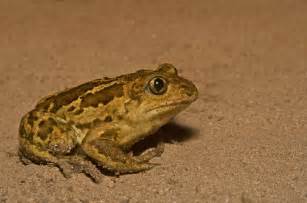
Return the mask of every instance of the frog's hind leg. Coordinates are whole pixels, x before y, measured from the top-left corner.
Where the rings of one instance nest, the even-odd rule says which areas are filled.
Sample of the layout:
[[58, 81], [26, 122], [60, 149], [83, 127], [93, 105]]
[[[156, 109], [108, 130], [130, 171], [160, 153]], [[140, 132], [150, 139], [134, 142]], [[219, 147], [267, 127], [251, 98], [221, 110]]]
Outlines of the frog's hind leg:
[[30, 163], [29, 160], [36, 163], [44, 163], [50, 165], [55, 165], [59, 167], [63, 172], [66, 177], [69, 177], [71, 173], [71, 165], [65, 160], [60, 158], [70, 154], [76, 146], [77, 142], [75, 133], [73, 129], [70, 124], [66, 123], [64, 120], [57, 117], [53, 114], [42, 112], [32, 111], [27, 114], [22, 118], [19, 130], [19, 154], [23, 162], [27, 164]]
[[102, 177], [101, 173], [94, 163], [79, 155], [72, 155], [56, 157], [47, 151], [43, 150], [36, 146], [32, 144], [28, 143], [23, 143], [23, 146], [27, 147], [20, 147], [19, 151], [19, 155], [21, 160], [24, 164], [29, 164], [33, 162], [36, 163], [43, 163], [48, 165], [52, 165], [58, 167], [64, 176], [64, 177], [69, 178], [75, 173], [84, 173], [91, 177], [93, 181], [97, 183], [101, 182]]
[[22, 146], [19, 147], [19, 152], [20, 160], [25, 164], [36, 163], [40, 164], [44, 164], [56, 166], [60, 169], [65, 177], [71, 177], [72, 171], [72, 167], [65, 161], [56, 157], [47, 151], [40, 148], [35, 145], [28, 143], [25, 141]]
[[[77, 134], [71, 123], [51, 113], [42, 112], [36, 111], [31, 111], [22, 118], [19, 131], [20, 136], [19, 137], [21, 147], [31, 150], [31, 145], [35, 146], [56, 156], [61, 155], [65, 155], [71, 153], [75, 146], [76, 148], [78, 135]], [[34, 157], [37, 151], [33, 150], [32, 149]], [[46, 157], [42, 157], [43, 159]], [[30, 145], [30, 147], [27, 146]]]

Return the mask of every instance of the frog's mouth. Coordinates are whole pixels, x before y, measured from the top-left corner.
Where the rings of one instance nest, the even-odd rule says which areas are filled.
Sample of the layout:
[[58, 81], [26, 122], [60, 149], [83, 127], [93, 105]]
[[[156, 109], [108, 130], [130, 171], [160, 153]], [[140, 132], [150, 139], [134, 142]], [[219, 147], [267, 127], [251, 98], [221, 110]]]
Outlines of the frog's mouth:
[[179, 102], [174, 102], [158, 106], [155, 107], [148, 110], [146, 113], [154, 111], [162, 112], [166, 111], [164, 112], [175, 111], [173, 110], [177, 111], [180, 111], [188, 106], [191, 102], [189, 101], [181, 101]]

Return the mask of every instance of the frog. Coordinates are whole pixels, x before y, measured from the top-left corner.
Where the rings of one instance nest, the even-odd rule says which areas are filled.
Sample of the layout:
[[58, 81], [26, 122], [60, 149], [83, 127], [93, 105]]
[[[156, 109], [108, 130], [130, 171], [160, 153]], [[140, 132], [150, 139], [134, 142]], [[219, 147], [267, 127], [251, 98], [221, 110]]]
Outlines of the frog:
[[41, 99], [32, 110], [22, 117], [19, 128], [19, 156], [22, 162], [26, 164], [34, 163], [39, 164], [45, 164], [58, 167], [65, 177], [69, 178], [74, 173], [85, 173], [96, 182], [101, 182], [101, 168], [117, 175], [142, 172], [151, 169], [159, 164], [149, 162], [154, 158], [160, 156], [164, 150], [164, 144], [160, 143], [138, 155], [133, 155], [132, 146], [149, 136], [154, 134], [163, 126], [170, 121], [179, 113], [185, 109], [198, 98], [198, 91], [196, 86], [189, 80], [180, 76], [176, 68], [172, 64], [164, 63], [151, 70], [147, 69], [141, 69], [133, 73], [126, 74], [111, 78], [105, 77], [87, 82], [83, 84], [52, 94]]

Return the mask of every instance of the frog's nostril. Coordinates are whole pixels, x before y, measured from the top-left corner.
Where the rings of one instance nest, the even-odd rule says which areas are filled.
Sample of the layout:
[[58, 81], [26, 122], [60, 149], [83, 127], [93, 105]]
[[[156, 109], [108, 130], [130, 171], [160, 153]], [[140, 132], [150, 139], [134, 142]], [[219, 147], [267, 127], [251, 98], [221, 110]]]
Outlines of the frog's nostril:
[[193, 100], [193, 101], [197, 99], [198, 95], [198, 91], [195, 85], [190, 83], [185, 84], [181, 85], [181, 92], [192, 100]]

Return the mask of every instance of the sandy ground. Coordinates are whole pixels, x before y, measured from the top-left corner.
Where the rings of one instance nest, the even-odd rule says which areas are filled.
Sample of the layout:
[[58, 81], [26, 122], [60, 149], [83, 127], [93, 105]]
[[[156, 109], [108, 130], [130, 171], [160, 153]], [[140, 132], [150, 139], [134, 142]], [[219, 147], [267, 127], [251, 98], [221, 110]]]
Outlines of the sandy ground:
[[[307, 202], [307, 63], [307, 2], [303, 0], [261, 0], [249, 1], [243, 0], [225, 1], [221, 0], [175, 1], [168, 0], [144, 1], [112, 1], [86, 0], [21, 0], [17, 1], [1, 0], [0, 5], [0, 104], [1, 108], [0, 125], [0, 202], [136, 202], [240, 202], [244, 203], [261, 202]], [[164, 154], [155, 160], [160, 166], [144, 173], [122, 176], [118, 178], [106, 176], [101, 184], [96, 184], [81, 173], [66, 180], [57, 168], [37, 165], [23, 166], [16, 155], [18, 127], [21, 116], [31, 109], [40, 98], [50, 93], [93, 79], [132, 72], [141, 68], [153, 68], [164, 62], [173, 63], [180, 69], [180, 73], [195, 82], [200, 92], [200, 98], [188, 109], [177, 117], [175, 124], [166, 126], [162, 131], [173, 140], [167, 142]]]

